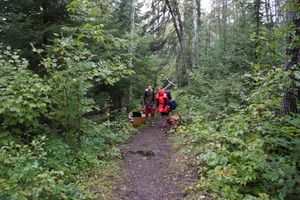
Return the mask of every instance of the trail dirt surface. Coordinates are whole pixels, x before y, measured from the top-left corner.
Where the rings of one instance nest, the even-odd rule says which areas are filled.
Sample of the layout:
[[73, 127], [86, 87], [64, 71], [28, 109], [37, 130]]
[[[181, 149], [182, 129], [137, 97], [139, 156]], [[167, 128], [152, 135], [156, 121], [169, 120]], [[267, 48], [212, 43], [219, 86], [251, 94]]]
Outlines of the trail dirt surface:
[[172, 150], [167, 138], [160, 128], [156, 127], [147, 127], [140, 130], [138, 134], [133, 137], [131, 141], [123, 150], [123, 167], [125, 172], [123, 184], [118, 183], [114, 190], [114, 199], [129, 200], [178, 200], [183, 199], [183, 194], [177, 181], [172, 174], [171, 165], [174, 153]]

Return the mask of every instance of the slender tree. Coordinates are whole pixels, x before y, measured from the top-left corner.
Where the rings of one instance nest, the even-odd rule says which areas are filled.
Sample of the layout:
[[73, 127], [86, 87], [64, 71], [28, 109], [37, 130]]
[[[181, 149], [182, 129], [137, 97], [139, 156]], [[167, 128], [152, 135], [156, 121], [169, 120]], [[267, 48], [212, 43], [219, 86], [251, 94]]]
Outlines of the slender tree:
[[198, 21], [198, 29], [201, 25], [201, 0], [196, 0], [197, 9]]
[[[299, 69], [300, 54], [300, 50], [299, 45], [290, 45], [296, 42], [295, 40], [300, 37], [300, 19], [297, 13], [298, 11], [299, 13], [298, 7], [300, 4], [300, 0], [289, 0], [288, 2], [288, 6], [289, 8], [287, 12], [287, 19], [289, 26], [293, 28], [294, 32], [295, 33], [289, 33], [287, 37], [287, 42], [288, 46], [293, 46], [291, 47], [286, 48], [286, 53], [287, 59], [285, 65], [285, 70], [288, 71], [293, 71], [293, 66], [298, 67]], [[298, 89], [298, 93], [297, 95], [295, 91], [295, 85], [290, 86], [285, 92], [283, 96], [282, 109], [282, 114], [287, 114], [292, 112], [296, 113], [297, 111], [297, 96], [298, 94], [298, 101], [299, 99], [299, 87]], [[292, 82], [296, 78], [292, 75], [291, 76]]]
[[197, 63], [196, 64], [197, 56], [197, 51], [198, 29], [198, 22], [199, 16], [198, 18], [197, 1], [195, 0], [192, 1], [193, 17], [193, 28], [192, 45], [192, 69], [194, 69], [196, 67]]
[[[134, 41], [135, 27], [135, 0], [131, 0], [131, 5], [130, 22], [130, 37], [131, 43], [129, 51], [130, 53], [130, 58], [129, 65], [132, 69], [133, 67], [133, 58], [134, 48], [134, 44], [133, 39]], [[132, 83], [130, 83], [129, 90], [129, 102], [132, 101], [133, 91], [132, 93], [133, 88]]]
[[274, 4], [275, 12], [276, 20], [276, 24], [279, 24], [282, 19], [282, 9], [281, 5], [280, 0], [275, 0], [275, 6]]
[[185, 74], [187, 81], [188, 85], [190, 84], [190, 80], [188, 74], [190, 69], [189, 64], [189, 60], [187, 48], [186, 43], [185, 33], [184, 26], [182, 18], [182, 15], [179, 8], [179, 2], [176, 0], [171, 1], [169, 0], [165, 0], [167, 6], [171, 15], [173, 24], [179, 41], [184, 61]]
[[223, 50], [226, 51], [227, 39], [227, 16], [228, 8], [228, 4], [227, 0], [223, 0], [222, 5], [223, 3], [222, 8], [222, 21], [223, 25], [222, 23], [223, 31]]
[[254, 4], [255, 16], [256, 27], [255, 28], [256, 39], [255, 46], [255, 57], [256, 61], [258, 58], [258, 54], [257, 56], [256, 49], [258, 48], [259, 44], [258, 40], [260, 32], [261, 20], [260, 10], [261, 6], [261, 0], [255, 0]]

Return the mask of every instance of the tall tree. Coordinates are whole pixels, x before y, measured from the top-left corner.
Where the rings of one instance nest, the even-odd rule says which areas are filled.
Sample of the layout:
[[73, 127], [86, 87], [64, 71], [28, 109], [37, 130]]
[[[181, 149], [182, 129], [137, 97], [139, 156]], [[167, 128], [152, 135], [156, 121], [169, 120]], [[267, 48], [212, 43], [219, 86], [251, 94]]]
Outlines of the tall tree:
[[228, 7], [228, 0], [223, 0], [222, 5], [223, 3], [222, 8], [222, 21], [223, 25], [222, 23], [223, 33], [223, 50], [226, 51], [227, 41], [227, 21], [228, 15], [227, 17]]
[[196, 0], [197, 11], [198, 19], [198, 27], [202, 26], [201, 25], [201, 12], [202, 14], [201, 9], [201, 0]]
[[189, 58], [186, 43], [185, 33], [184, 26], [183, 22], [182, 15], [179, 8], [179, 2], [176, 0], [165, 0], [167, 6], [172, 17], [172, 21], [178, 38], [180, 45], [182, 54], [184, 61], [185, 76], [187, 81], [187, 84], [191, 84], [190, 83], [189, 75], [188, 74], [190, 69], [189, 64]]
[[257, 60], [258, 58], [257, 51], [256, 51], [259, 45], [259, 44], [258, 40], [261, 26], [261, 16], [260, 12], [261, 4], [261, 0], [255, 0], [254, 5], [255, 23], [256, 21], [255, 32], [256, 36], [255, 49], [255, 59]]
[[[135, 27], [135, 1], [137, 0], [131, 0], [131, 5], [130, 22], [130, 38], [131, 42], [129, 52], [130, 52], [130, 56], [129, 65], [132, 69], [133, 65], [133, 61], [134, 47], [134, 43]], [[133, 97], [132, 91], [133, 87], [131, 82], [129, 88], [129, 102], [132, 101], [132, 95]]]
[[196, 64], [197, 56], [197, 48], [198, 32], [198, 28], [199, 18], [197, 0], [192, 0], [193, 18], [193, 28], [192, 45], [192, 69], [194, 69], [196, 67], [197, 63]]
[[276, 24], [280, 24], [279, 23], [282, 19], [282, 8], [280, 0], [275, 0], [275, 6], [274, 4], [275, 12], [276, 20]]
[[[296, 70], [299, 70], [300, 52], [300, 50], [299, 45], [297, 45], [300, 34], [300, 23], [299, 10], [300, 0], [289, 0], [288, 2], [287, 21], [289, 25], [292, 29], [293, 31], [288, 32], [287, 41], [288, 46], [286, 49], [286, 53], [287, 59], [285, 65], [285, 70], [288, 71], [294, 71], [293, 66], [296, 67]], [[298, 94], [296, 93], [296, 89], [294, 84], [291, 85], [285, 92], [283, 97], [282, 108], [282, 114], [287, 114], [292, 112], [296, 113], [297, 111], [297, 94], [298, 96], [298, 101], [299, 99], [299, 87], [298, 90]], [[290, 78], [294, 81], [295, 79], [294, 74]]]

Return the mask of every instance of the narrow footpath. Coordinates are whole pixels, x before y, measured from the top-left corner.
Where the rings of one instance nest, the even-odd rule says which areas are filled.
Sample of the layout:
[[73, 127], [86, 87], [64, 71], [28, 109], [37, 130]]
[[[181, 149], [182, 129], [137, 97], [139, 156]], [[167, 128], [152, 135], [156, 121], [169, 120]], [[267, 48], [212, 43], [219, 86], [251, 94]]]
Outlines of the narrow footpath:
[[114, 199], [123, 200], [179, 200], [183, 199], [183, 194], [174, 174], [172, 174], [171, 166], [174, 159], [174, 154], [168, 141], [167, 138], [161, 129], [157, 127], [147, 127], [140, 130], [140, 132], [134, 136], [130, 142], [123, 150], [123, 162], [124, 178], [123, 182], [114, 187]]

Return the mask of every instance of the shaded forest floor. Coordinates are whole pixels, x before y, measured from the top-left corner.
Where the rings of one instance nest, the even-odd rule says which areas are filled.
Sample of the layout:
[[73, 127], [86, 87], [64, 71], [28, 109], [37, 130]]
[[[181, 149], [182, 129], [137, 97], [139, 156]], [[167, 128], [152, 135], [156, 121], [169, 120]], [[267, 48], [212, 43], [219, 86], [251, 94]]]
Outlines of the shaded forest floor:
[[121, 172], [122, 180], [115, 185], [113, 191], [113, 199], [132, 200], [177, 200], [184, 199], [185, 195], [183, 191], [185, 187], [197, 181], [196, 170], [186, 170], [183, 162], [184, 158], [181, 158], [172, 148], [171, 143], [163, 130], [162, 130], [156, 126], [154, 127], [147, 127], [139, 130], [138, 132], [123, 149], [123, 161], [122, 163], [123, 171]]

